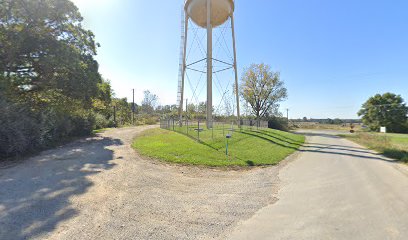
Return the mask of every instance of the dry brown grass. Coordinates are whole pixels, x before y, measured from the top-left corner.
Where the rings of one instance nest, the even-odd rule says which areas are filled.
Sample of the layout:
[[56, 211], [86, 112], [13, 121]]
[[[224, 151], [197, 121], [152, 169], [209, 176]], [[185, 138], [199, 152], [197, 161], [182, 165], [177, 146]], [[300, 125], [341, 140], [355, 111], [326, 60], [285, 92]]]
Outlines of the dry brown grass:
[[408, 145], [406, 139], [408, 139], [408, 135], [396, 134], [383, 134], [373, 133], [361, 132], [354, 135], [342, 135], [344, 137], [369, 148], [375, 150], [388, 157], [405, 162], [408, 162]]
[[[352, 128], [350, 128], [350, 124], [324, 124], [309, 122], [302, 122], [298, 123], [293, 123], [292, 127], [294, 128], [305, 129], [314, 129], [333, 130], [343, 130], [348, 131]], [[361, 125], [357, 125], [355, 124], [354, 130], [357, 131], [361, 131]]]

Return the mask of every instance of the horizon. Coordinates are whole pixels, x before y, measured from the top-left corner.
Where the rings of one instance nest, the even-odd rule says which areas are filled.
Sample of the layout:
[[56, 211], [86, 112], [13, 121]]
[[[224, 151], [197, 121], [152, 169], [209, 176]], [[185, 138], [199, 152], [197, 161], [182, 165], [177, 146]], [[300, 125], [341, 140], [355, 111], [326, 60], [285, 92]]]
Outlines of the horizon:
[[[289, 93], [288, 99], [281, 103], [280, 111], [286, 115], [286, 108], [290, 109], [289, 118], [296, 119], [304, 117], [318, 119], [358, 119], [357, 113], [363, 103], [370, 97], [378, 93], [392, 92], [402, 96], [406, 101], [408, 97], [408, 69], [405, 65], [408, 60], [408, 33], [403, 31], [408, 18], [404, 11], [408, 7], [408, 3], [401, 1], [390, 3], [383, 1], [361, 1], [357, 3], [350, 0], [333, 2], [315, 1], [305, 3], [299, 0], [289, 2], [277, 1], [270, 2], [252, 1], [236, 1], [235, 21], [236, 26], [238, 73], [240, 78], [244, 68], [253, 63], [265, 63], [271, 65], [272, 70], [280, 72]], [[101, 44], [97, 57], [103, 77], [110, 80], [117, 97], [131, 99], [133, 87], [136, 92], [137, 104], [143, 99], [143, 90], [149, 90], [159, 97], [160, 105], [176, 104], [180, 40], [180, 13], [184, 0], [164, 1], [158, 9], [153, 2], [146, 1], [114, 0], [74, 0], [84, 18], [84, 26], [95, 33], [97, 42]]]

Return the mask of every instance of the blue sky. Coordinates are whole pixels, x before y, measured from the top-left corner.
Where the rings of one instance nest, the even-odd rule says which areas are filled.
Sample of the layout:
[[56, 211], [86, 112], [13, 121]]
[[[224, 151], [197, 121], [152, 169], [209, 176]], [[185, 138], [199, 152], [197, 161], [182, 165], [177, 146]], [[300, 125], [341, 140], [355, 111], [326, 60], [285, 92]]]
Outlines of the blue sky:
[[[288, 107], [292, 118], [310, 117], [315, 118], [357, 118], [356, 113], [363, 102], [376, 93], [393, 92], [401, 95], [408, 101], [408, 1], [398, 0], [308, 0], [236, 0], [236, 9], [235, 13], [238, 62], [240, 77], [244, 68], [252, 63], [265, 63], [270, 65], [274, 71], [279, 71], [289, 91], [289, 98], [281, 104], [282, 111]], [[176, 103], [180, 40], [180, 13], [183, 0], [144, 1], [140, 0], [74, 0], [85, 19], [85, 27], [93, 31], [101, 47], [98, 51], [97, 59], [100, 64], [100, 70], [104, 77], [110, 79], [117, 96], [131, 98], [131, 89], [135, 87], [137, 102], [141, 101], [144, 90], [148, 89], [159, 96], [161, 104], [171, 104]]]

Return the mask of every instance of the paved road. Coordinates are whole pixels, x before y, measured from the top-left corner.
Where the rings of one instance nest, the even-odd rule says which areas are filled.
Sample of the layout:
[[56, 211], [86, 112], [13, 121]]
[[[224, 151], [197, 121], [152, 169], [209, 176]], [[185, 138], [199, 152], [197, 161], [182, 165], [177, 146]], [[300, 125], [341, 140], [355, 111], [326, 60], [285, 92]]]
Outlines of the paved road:
[[334, 137], [330, 131], [306, 131], [309, 143], [303, 149], [298, 158], [280, 171], [279, 175], [282, 185], [278, 195], [278, 202], [265, 207], [259, 211], [251, 218], [241, 223], [237, 227], [229, 239], [271, 239], [275, 240], [286, 239], [345, 239], [349, 240], [358, 239], [382, 240], [387, 239], [408, 239], [408, 172], [406, 166], [394, 163], [347, 140]]

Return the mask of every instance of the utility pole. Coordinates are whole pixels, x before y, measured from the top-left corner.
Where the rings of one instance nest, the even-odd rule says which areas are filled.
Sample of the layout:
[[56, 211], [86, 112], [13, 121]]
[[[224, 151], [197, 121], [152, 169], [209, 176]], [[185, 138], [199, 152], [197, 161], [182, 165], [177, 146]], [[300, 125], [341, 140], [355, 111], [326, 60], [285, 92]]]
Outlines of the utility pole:
[[135, 111], [135, 91], [133, 88], [133, 94], [132, 109], [132, 125], [136, 124], [135, 123], [135, 115], [134, 117]]

